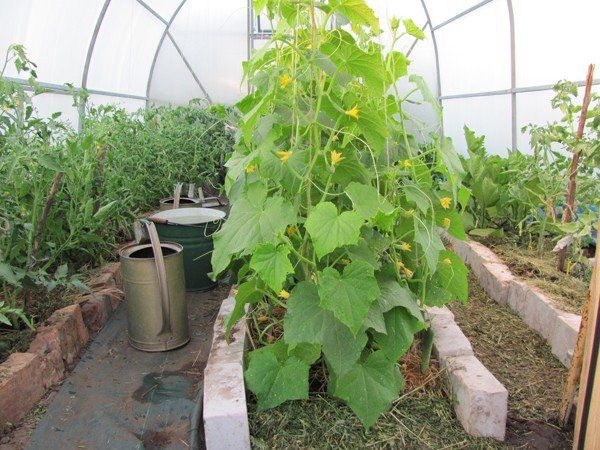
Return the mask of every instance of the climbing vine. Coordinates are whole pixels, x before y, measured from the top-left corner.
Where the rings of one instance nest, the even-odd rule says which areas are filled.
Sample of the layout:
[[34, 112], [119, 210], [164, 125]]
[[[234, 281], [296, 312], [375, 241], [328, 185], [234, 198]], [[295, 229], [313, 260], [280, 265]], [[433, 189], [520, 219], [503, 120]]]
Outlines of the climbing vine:
[[[440, 113], [440, 109], [421, 77], [408, 74], [409, 59], [395, 48], [404, 37], [424, 38], [422, 31], [409, 19], [389, 22], [393, 49], [387, 51], [376, 41], [381, 32], [379, 21], [363, 0], [254, 0], [255, 12], [267, 14], [275, 29], [270, 43], [254, 54], [243, 70], [254, 90], [237, 105], [242, 114], [235, 150], [227, 163], [226, 190], [233, 204], [229, 219], [216, 235], [212, 261], [215, 278], [230, 268], [237, 274], [236, 308], [228, 319], [228, 331], [244, 315], [246, 306], [268, 312], [258, 318], [272, 330], [248, 356], [245, 379], [261, 410], [274, 407], [285, 401], [308, 397], [310, 366], [321, 360], [327, 369], [328, 391], [348, 404], [366, 426], [371, 426], [403, 389], [404, 380], [396, 362], [411, 346], [415, 333], [426, 328], [423, 308], [467, 297], [466, 268], [453, 252], [444, 248], [440, 235], [440, 227], [459, 238], [465, 238], [456, 205], [469, 199], [458, 183], [463, 169], [449, 139], [436, 140], [422, 152], [407, 129], [410, 119], [404, 110], [407, 102], [427, 102]], [[414, 88], [402, 96], [396, 85], [405, 76]]]

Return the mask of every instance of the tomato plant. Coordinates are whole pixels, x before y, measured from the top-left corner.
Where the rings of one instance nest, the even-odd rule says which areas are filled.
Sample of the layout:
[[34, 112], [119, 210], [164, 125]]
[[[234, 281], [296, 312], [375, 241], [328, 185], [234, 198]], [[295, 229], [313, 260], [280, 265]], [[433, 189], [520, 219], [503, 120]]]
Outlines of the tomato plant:
[[[410, 19], [390, 21], [392, 48], [387, 51], [377, 41], [381, 31], [378, 19], [362, 0], [297, 1], [263, 0], [254, 2], [256, 13], [264, 12], [278, 25], [270, 43], [253, 55], [243, 68], [254, 90], [237, 105], [242, 114], [234, 152], [227, 163], [226, 190], [233, 204], [229, 219], [214, 238], [213, 277], [234, 268], [238, 282], [236, 306], [227, 323], [228, 331], [243, 315], [248, 304], [260, 332], [256, 349], [249, 353], [245, 379], [248, 388], [255, 394], [260, 410], [276, 406], [287, 400], [307, 398], [310, 366], [321, 360], [327, 367], [329, 392], [347, 403], [367, 427], [395, 400], [404, 383], [396, 361], [411, 347], [415, 333], [426, 328], [423, 307], [468, 299], [467, 270], [459, 258], [442, 244], [439, 226], [461, 239], [465, 236], [455, 205], [468, 200], [460, 190], [461, 163], [449, 139], [437, 140], [422, 153], [407, 128], [406, 102], [427, 102], [441, 111], [420, 76], [409, 75], [414, 88], [402, 96], [397, 87], [398, 80], [408, 76], [409, 60], [395, 47], [407, 34], [423, 40], [422, 32]], [[333, 19], [344, 28], [331, 27]], [[434, 176], [443, 181], [434, 184]]]

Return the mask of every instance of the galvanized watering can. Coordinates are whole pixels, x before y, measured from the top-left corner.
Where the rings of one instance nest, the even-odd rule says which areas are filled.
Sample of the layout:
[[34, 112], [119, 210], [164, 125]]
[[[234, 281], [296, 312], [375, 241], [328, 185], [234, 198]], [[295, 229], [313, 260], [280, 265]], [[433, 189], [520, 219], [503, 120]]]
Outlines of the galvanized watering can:
[[172, 197], [161, 199], [159, 203], [159, 211], [164, 211], [172, 209], [185, 208], [191, 208], [204, 207], [209, 208], [216, 207], [222, 210], [229, 204], [225, 202], [217, 197], [204, 197], [202, 188], [198, 188], [196, 197], [195, 184], [191, 183], [189, 185], [187, 196], [182, 196], [183, 183], [178, 183], [175, 188], [174, 196]]
[[125, 247], [120, 251], [121, 268], [126, 302], [129, 342], [134, 348], [150, 352], [167, 351], [184, 345], [190, 340], [185, 289], [183, 254], [183, 248], [180, 244], [169, 242], [160, 243], [156, 229], [152, 222], [144, 221], [151, 243], [149, 244], [132, 244]]

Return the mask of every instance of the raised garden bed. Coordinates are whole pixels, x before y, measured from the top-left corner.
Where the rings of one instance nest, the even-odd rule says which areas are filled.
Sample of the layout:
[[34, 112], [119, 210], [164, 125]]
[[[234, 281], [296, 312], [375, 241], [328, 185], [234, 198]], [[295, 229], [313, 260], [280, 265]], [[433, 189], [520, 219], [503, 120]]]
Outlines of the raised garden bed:
[[496, 239], [481, 239], [473, 238], [497, 254], [516, 277], [541, 290], [551, 297], [555, 305], [562, 310], [572, 313], [580, 314], [589, 289], [589, 280], [584, 279], [586, 274], [578, 272], [578, 276], [568, 275], [556, 269], [556, 254], [550, 251], [544, 251], [540, 256], [535, 249], [529, 249], [507, 239], [500, 240]]
[[504, 385], [508, 390], [508, 417], [506, 443], [510, 445], [521, 446], [529, 439], [532, 444], [536, 442], [538, 448], [570, 448], [571, 433], [561, 430], [557, 425], [557, 416], [566, 376], [567, 370], [553, 355], [550, 347], [541, 336], [531, 332], [527, 325], [509, 309], [500, 305], [489, 297], [479, 283], [475, 275], [471, 273], [469, 303], [463, 304], [455, 303], [449, 306], [453, 313], [456, 321], [472, 344], [474, 353], [482, 362]]
[[[259, 448], [264, 445], [279, 446], [289, 445], [311, 446], [311, 433], [325, 425], [334, 428], [341, 423], [346, 423], [343, 427], [351, 429], [359, 427], [359, 421], [349, 413], [349, 409], [334, 399], [326, 399], [324, 385], [320, 379], [323, 375], [322, 371], [314, 369], [311, 375], [311, 393], [308, 400], [291, 402], [265, 413], [257, 413], [255, 400], [250, 396], [249, 417], [243, 378], [244, 352], [246, 327], [240, 322], [233, 328], [229, 346], [225, 340], [226, 318], [235, 308], [235, 297], [231, 294], [223, 302], [214, 326], [213, 342], [205, 373], [203, 418], [207, 449], [230, 448], [250, 448], [249, 421], [253, 434], [253, 445]], [[405, 399], [410, 403], [421, 400], [426, 404], [444, 404], [444, 392], [454, 400], [454, 407], [459, 420], [468, 435], [503, 440], [505, 433], [508, 392], [475, 356], [468, 340], [454, 321], [453, 314], [446, 308], [430, 308], [429, 311], [436, 336], [434, 350], [436, 357], [429, 372], [425, 374], [420, 373], [420, 352], [416, 344], [401, 361], [408, 385], [389, 413], [375, 425], [374, 430], [389, 430], [390, 424], [410, 432], [410, 426], [401, 422], [408, 412]], [[258, 425], [266, 416], [277, 416], [291, 427], [291, 436], [283, 436], [271, 429], [274, 434], [264, 440], [265, 428]], [[423, 435], [396, 433], [385, 441], [407, 442], [424, 444], [435, 436], [433, 427]], [[333, 420], [305, 430], [305, 411], [299, 412], [298, 407], [317, 411]], [[353, 437], [368, 445], [379, 432], [365, 431], [361, 425], [362, 433]], [[444, 421], [454, 421], [450, 428], [456, 428], [457, 424], [451, 414], [443, 413]], [[338, 439], [336, 430], [330, 429], [325, 439]], [[452, 406], [446, 401], [444, 410]], [[285, 439], [279, 443], [272, 440]], [[293, 435], [301, 431], [300, 437]], [[298, 421], [303, 424], [298, 429]], [[279, 422], [278, 428], [285, 426]], [[459, 436], [464, 439], [464, 432]]]
[[491, 298], [503, 306], [507, 306], [517, 313], [527, 325], [541, 335], [550, 345], [553, 353], [565, 366], [569, 366], [581, 321], [581, 316], [561, 309], [555, 304], [553, 300], [537, 288], [516, 277], [505, 263], [491, 250], [482, 244], [471, 240], [461, 241], [445, 233], [445, 238], [450, 244], [454, 250], [471, 268], [482, 287]]
[[18, 423], [37, 402], [42, 399], [49, 388], [64, 378], [73, 368], [79, 356], [86, 347], [89, 341], [102, 326], [119, 303], [121, 298], [117, 287], [120, 283], [119, 264], [114, 263], [103, 267], [95, 281], [91, 283], [92, 291], [78, 299], [75, 303], [55, 311], [50, 316], [36, 331], [27, 352], [13, 352], [0, 366], [0, 426], [4, 430]]

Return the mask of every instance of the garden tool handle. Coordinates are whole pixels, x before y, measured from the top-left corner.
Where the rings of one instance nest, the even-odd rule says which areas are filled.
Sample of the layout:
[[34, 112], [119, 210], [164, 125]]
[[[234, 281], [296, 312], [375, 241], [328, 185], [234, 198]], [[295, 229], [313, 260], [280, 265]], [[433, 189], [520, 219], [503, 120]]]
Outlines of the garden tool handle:
[[170, 301], [165, 264], [159, 238], [154, 223], [148, 220], [144, 220], [153, 250], [154, 254], [158, 277], [159, 288], [161, 297], [162, 321], [163, 325], [162, 326], [161, 334], [171, 334], [170, 313]]
[[195, 183], [191, 183], [189, 184], [188, 193], [188, 197], [190, 198], [194, 198], [195, 192]]
[[180, 201], [182, 189], [183, 189], [183, 183], [177, 183], [176, 187], [175, 188], [174, 196], [173, 209], [175, 209], [179, 208]]

